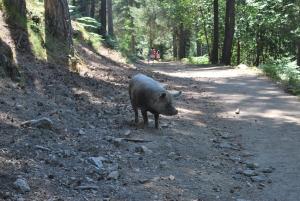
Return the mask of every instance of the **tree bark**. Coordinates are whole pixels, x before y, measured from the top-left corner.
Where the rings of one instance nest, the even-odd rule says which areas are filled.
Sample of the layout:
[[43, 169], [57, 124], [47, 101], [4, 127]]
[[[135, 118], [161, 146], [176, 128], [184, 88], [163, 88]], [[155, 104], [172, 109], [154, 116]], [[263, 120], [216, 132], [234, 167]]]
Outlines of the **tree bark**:
[[177, 61], [178, 57], [178, 35], [177, 28], [174, 27], [173, 30], [173, 55], [174, 59], [176, 59]]
[[297, 42], [297, 64], [300, 68], [300, 38]]
[[91, 0], [90, 14], [90, 17], [94, 18], [95, 16], [95, 0]]
[[9, 9], [9, 10], [13, 12], [11, 12], [10, 11], [9, 16], [13, 21], [17, 16], [18, 15], [25, 18], [26, 18], [26, 4], [25, 0], [3, 0], [5, 7]]
[[214, 0], [213, 8], [214, 12], [214, 21], [213, 38], [213, 42], [211, 56], [211, 60], [212, 64], [217, 64], [218, 62], [218, 57], [219, 39], [219, 7], [218, 0]]
[[[131, 54], [135, 55], [136, 53], [136, 41], [134, 25], [134, 18], [132, 14], [131, 13], [129, 17], [130, 19], [130, 28], [132, 29], [131, 34], [131, 44], [130, 42], [131, 50]], [[128, 5], [130, 7], [134, 7], [134, 2], [135, 4], [134, 0], [129, 0]]]
[[66, 49], [66, 53], [68, 54], [71, 52], [72, 44], [72, 32], [70, 16], [68, 6], [67, 0], [46, 0], [44, 1], [45, 13], [45, 19], [46, 39], [46, 43], [52, 43], [51, 38], [57, 39], [57, 40], [63, 44]]
[[197, 38], [196, 45], [196, 52], [197, 56], [202, 56], [202, 45], [200, 40], [198, 39]]
[[223, 49], [222, 58], [221, 62], [226, 65], [230, 65], [231, 64], [232, 48], [232, 43], [234, 34], [235, 22], [235, 0], [227, 0], [226, 3], [225, 25], [225, 29], [224, 40]]
[[178, 54], [178, 58], [181, 59], [187, 57], [188, 53], [189, 45], [189, 31], [184, 27], [183, 23], [181, 23], [179, 29], [179, 41]]
[[99, 13], [101, 25], [100, 32], [100, 36], [101, 34], [104, 38], [105, 37], [107, 33], [106, 28], [106, 0], [101, 0], [100, 13]]
[[9, 45], [7, 45], [0, 37], [0, 78], [3, 76], [8, 76], [13, 80], [18, 80], [18, 79], [20, 76], [20, 74], [17, 67], [14, 62], [13, 55], [12, 51]]
[[113, 21], [112, 6], [112, 0], [107, 0], [107, 10], [108, 26], [108, 33], [110, 36], [114, 36]]
[[241, 63], [240, 58], [241, 49], [240, 45], [240, 41], [238, 38], [237, 43], [237, 65], [239, 65]]
[[86, 16], [86, 13], [87, 5], [85, 0], [80, 0], [78, 1], [79, 7], [79, 12], [84, 16]]
[[260, 61], [261, 56], [263, 51], [262, 39], [262, 35], [260, 31], [257, 31], [256, 38], [256, 53], [255, 66], [259, 66], [261, 62]]
[[206, 26], [206, 21], [205, 23], [206, 20], [203, 12], [201, 7], [200, 6], [200, 11], [201, 17], [202, 17], [204, 21], [203, 26], [205, 36], [207, 47], [209, 58], [210, 56], [210, 47], [208, 38], [208, 34]]

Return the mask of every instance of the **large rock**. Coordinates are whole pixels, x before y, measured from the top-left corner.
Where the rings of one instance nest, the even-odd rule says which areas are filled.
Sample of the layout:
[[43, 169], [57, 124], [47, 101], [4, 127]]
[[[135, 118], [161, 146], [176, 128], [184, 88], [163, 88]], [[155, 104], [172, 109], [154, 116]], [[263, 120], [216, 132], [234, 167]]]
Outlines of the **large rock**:
[[92, 164], [98, 169], [104, 168], [103, 167], [103, 161], [107, 160], [103, 157], [99, 156], [100, 157], [90, 157], [89, 156], [88, 161]]
[[14, 182], [14, 184], [15, 188], [20, 191], [20, 192], [25, 193], [30, 191], [30, 188], [26, 180], [27, 179], [19, 178]]
[[14, 63], [12, 50], [11, 49], [5, 42], [0, 39], [0, 77], [5, 77], [7, 76], [14, 80], [18, 80], [18, 79], [20, 75], [16, 66]]
[[53, 124], [52, 120], [48, 119], [50, 118], [42, 117], [44, 118], [29, 120], [31, 121], [26, 121], [22, 123], [21, 122], [21, 126], [26, 127], [35, 127], [45, 129], [53, 129]]

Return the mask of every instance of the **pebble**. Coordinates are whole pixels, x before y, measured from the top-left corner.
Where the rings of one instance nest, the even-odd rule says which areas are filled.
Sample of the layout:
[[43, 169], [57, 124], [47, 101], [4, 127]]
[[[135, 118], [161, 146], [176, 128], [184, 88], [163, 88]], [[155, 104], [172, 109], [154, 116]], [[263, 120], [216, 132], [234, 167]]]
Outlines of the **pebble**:
[[230, 144], [226, 142], [223, 142], [219, 144], [220, 149], [221, 148], [232, 149], [233, 148], [231, 144], [230, 146]]
[[245, 169], [247, 170], [243, 170], [242, 174], [244, 174], [244, 175], [249, 177], [254, 176], [258, 175], [257, 174], [256, 172], [250, 169]]
[[152, 150], [151, 150], [145, 146], [143, 145], [135, 147], [135, 152], [143, 154], [145, 153], [146, 154], [151, 154], [152, 152]]
[[234, 137], [229, 133], [225, 132], [223, 133], [221, 133], [221, 138], [225, 139], [229, 139]]
[[16, 189], [23, 193], [28, 192], [31, 190], [26, 180], [27, 179], [21, 178], [18, 178], [14, 183], [14, 187], [15, 185]]
[[108, 179], [112, 179], [117, 180], [119, 177], [119, 172], [117, 171], [112, 171], [110, 174], [109, 172]]
[[229, 156], [229, 159], [235, 162], [241, 162], [241, 158], [236, 156]]
[[253, 170], [259, 167], [258, 163], [252, 162], [246, 162], [246, 167], [252, 170]]
[[104, 157], [100, 156], [98, 157], [89, 157], [88, 160], [90, 163], [94, 165], [97, 169], [101, 169], [103, 168], [103, 164], [102, 162], [106, 160]]
[[252, 182], [262, 182], [266, 181], [266, 178], [262, 176], [252, 176], [251, 178]]
[[169, 176], [169, 180], [173, 181], [174, 179], [175, 181], [175, 176], [171, 175]]
[[126, 130], [124, 134], [124, 136], [128, 136], [132, 133], [131, 132], [130, 130]]
[[165, 161], [160, 161], [159, 164], [159, 168], [161, 168], [162, 169], [167, 167], [168, 163]]
[[274, 169], [275, 168], [270, 167], [268, 168], [266, 168], [262, 169], [262, 172], [265, 173], [272, 173]]
[[79, 129], [79, 134], [81, 135], [85, 135], [86, 134], [84, 130], [83, 129]]
[[24, 108], [24, 106], [19, 104], [18, 105], [17, 104], [15, 108], [17, 109], [15, 110], [23, 110]]

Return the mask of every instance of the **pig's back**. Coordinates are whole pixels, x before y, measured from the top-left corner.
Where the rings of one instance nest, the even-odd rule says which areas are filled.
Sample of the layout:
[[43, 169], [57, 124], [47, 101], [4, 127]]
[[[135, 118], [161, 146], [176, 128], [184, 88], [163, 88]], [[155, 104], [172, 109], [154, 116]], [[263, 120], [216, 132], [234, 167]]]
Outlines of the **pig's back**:
[[145, 75], [141, 74], [138, 74], [134, 76], [131, 81], [131, 84], [135, 91], [136, 90], [145, 90], [151, 92], [149, 91], [157, 92], [164, 91], [164, 89], [161, 84], [149, 77]]
[[130, 98], [133, 104], [138, 107], [144, 107], [150, 109], [152, 108], [152, 104], [153, 100], [157, 97], [157, 93], [158, 95], [166, 90], [157, 82], [151, 78], [146, 76], [142, 74], [138, 74], [134, 76], [130, 82], [129, 86], [129, 90]]

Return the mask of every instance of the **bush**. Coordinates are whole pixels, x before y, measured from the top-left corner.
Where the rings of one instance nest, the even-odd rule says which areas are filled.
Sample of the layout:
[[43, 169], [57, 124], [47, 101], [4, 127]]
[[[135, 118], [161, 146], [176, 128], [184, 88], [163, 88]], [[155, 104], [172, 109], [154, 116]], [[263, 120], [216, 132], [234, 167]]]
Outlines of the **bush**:
[[300, 72], [296, 63], [296, 61], [291, 61], [290, 58], [282, 58], [282, 59], [269, 62], [265, 64], [263, 64], [259, 66], [266, 74], [268, 76], [277, 81], [280, 81], [288, 90], [290, 92], [293, 94], [300, 94]]
[[107, 35], [105, 39], [105, 43], [106, 47], [113, 49], [117, 49], [118, 47], [117, 41], [115, 37], [108, 35]]
[[182, 61], [183, 63], [192, 64], [198, 65], [203, 64], [209, 64], [209, 59], [207, 55], [203, 55], [205, 56], [195, 57], [183, 58]]

